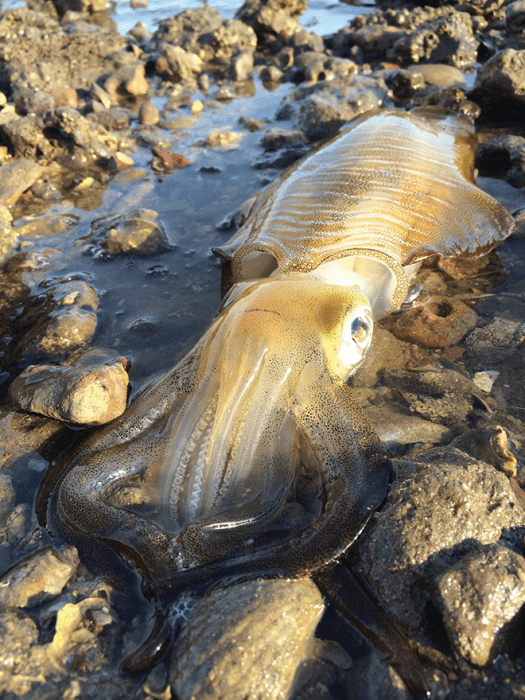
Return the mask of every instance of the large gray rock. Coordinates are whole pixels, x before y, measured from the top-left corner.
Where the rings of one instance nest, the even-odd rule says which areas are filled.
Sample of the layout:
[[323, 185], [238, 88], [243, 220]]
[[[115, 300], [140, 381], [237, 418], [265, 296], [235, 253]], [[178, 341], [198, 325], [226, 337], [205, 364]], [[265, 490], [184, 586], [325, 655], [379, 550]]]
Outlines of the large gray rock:
[[399, 624], [423, 643], [431, 643], [434, 625], [426, 613], [434, 580], [457, 562], [466, 554], [480, 545], [496, 543], [512, 528], [517, 542], [525, 531], [525, 514], [520, 506], [506, 476], [483, 462], [474, 459], [457, 449], [440, 447], [432, 449], [410, 459], [397, 460], [402, 477], [394, 487], [386, 507], [376, 514], [358, 542], [359, 566], [387, 613]]

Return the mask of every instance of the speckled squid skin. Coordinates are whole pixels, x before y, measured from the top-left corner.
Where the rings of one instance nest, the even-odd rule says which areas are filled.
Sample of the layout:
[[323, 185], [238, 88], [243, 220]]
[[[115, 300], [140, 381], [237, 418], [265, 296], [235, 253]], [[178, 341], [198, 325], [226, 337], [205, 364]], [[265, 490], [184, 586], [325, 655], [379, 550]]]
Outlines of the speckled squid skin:
[[[286, 280], [265, 279], [235, 286], [208, 332], [183, 361], [139, 396], [125, 413], [104, 430], [94, 431], [79, 444], [51, 499], [52, 529], [94, 537], [134, 557], [158, 590], [178, 589], [192, 581], [208, 580], [237, 572], [273, 573], [289, 577], [321, 567], [346, 550], [386, 494], [390, 466], [382, 445], [355, 402], [346, 383], [339, 378], [338, 346], [344, 320], [367, 302], [359, 291], [351, 287], [324, 284], [301, 274]], [[315, 523], [305, 531], [290, 531], [284, 540], [277, 522], [285, 506], [300, 459], [314, 460], [324, 480], [324, 492], [319, 494], [319, 514]], [[113, 504], [115, 490], [138, 479], [153, 506], [148, 517]]]
[[[296, 165], [258, 197], [243, 227], [218, 254], [231, 260], [237, 281], [209, 330], [185, 359], [137, 397], [122, 417], [79, 441], [52, 493], [49, 511], [50, 527], [88, 548], [92, 537], [133, 558], [156, 590], [164, 593], [237, 576], [260, 574], [295, 576], [321, 569], [346, 551], [386, 495], [390, 465], [383, 448], [343, 380], [354, 368], [342, 360], [343, 332], [355, 318], [365, 318], [368, 301], [355, 286], [329, 282], [319, 273], [323, 263], [352, 256], [381, 261], [397, 279], [388, 301], [391, 309], [401, 305], [408, 283], [402, 267], [431, 255], [480, 255], [512, 232], [511, 215], [473, 184], [475, 135], [468, 119], [441, 110], [421, 109], [408, 113], [389, 109], [359, 118], [345, 132]], [[293, 490], [294, 474], [301, 463], [322, 477], [314, 516], [307, 526], [283, 527], [280, 519]], [[260, 252], [276, 260], [278, 277], [245, 281], [244, 255]], [[146, 508], [134, 509], [119, 501], [119, 491], [127, 485], [143, 491]]]

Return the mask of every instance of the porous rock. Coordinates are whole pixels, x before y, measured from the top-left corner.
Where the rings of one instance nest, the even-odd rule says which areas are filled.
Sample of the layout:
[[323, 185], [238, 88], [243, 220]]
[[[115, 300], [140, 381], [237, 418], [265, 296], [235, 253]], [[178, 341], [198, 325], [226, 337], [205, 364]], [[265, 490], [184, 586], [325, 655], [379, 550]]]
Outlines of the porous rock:
[[294, 580], [269, 580], [249, 582], [211, 591], [196, 607], [188, 624], [181, 633], [170, 663], [170, 676], [172, 692], [181, 700], [197, 697], [201, 700], [225, 698], [242, 700], [247, 697], [265, 699], [287, 697], [298, 665], [303, 658], [324, 609], [321, 594], [312, 580], [305, 578]]
[[469, 662], [478, 666], [485, 666], [501, 653], [515, 651], [519, 644], [523, 615], [519, 613], [525, 603], [525, 558], [498, 543], [478, 546], [436, 578], [433, 599], [441, 613], [451, 645]]
[[16, 8], [3, 13], [0, 19], [0, 77], [10, 85], [49, 90], [53, 88], [64, 87], [79, 89], [89, 89], [94, 81], [102, 74], [112, 72], [124, 58], [122, 54], [126, 46], [126, 40], [115, 31], [92, 26], [89, 32], [80, 32], [68, 31], [48, 15], [23, 8]]
[[62, 367], [50, 365], [29, 366], [11, 383], [9, 390], [9, 399], [18, 408], [50, 417], [55, 419], [80, 425], [101, 425], [110, 421], [122, 414], [126, 407], [127, 399], [128, 375], [126, 371], [127, 362], [126, 358], [118, 358], [106, 364], [86, 367]]
[[157, 70], [163, 75], [172, 79], [185, 80], [193, 74], [200, 72], [208, 67], [223, 72], [230, 72], [242, 80], [251, 69], [250, 60], [256, 46], [257, 40], [253, 29], [239, 20], [225, 20], [216, 8], [209, 6], [185, 10], [179, 14], [161, 21], [147, 46], [147, 50], [156, 61]]
[[433, 63], [448, 63], [458, 67], [474, 65], [477, 60], [477, 51], [478, 43], [474, 37], [471, 17], [468, 13], [454, 11], [429, 23], [421, 26], [413, 32], [397, 40], [394, 45], [386, 54], [389, 59], [403, 63], [418, 63], [427, 61]]
[[290, 36], [299, 28], [297, 19], [306, 9], [308, 0], [247, 0], [236, 13], [236, 18], [242, 21], [254, 29], [261, 42], [279, 36]]
[[431, 585], [434, 579], [456, 563], [466, 554], [480, 545], [496, 543], [509, 529], [513, 530], [517, 539], [525, 533], [525, 514], [518, 504], [507, 477], [487, 464], [472, 458], [455, 448], [437, 447], [411, 458], [395, 460], [402, 478], [394, 486], [386, 507], [375, 515], [358, 542], [359, 558], [358, 565], [389, 615], [418, 639], [428, 644], [432, 640], [433, 620], [427, 616]]
[[112, 167], [114, 160], [114, 151], [109, 148], [108, 143], [116, 149], [119, 143], [110, 138], [103, 127], [88, 120], [76, 110], [69, 107], [59, 107], [53, 110], [48, 110], [39, 116], [29, 115], [1, 125], [0, 130], [11, 145], [16, 156], [48, 162], [67, 155], [76, 167], [87, 167], [94, 164]]
[[441, 296], [430, 297], [424, 304], [419, 304], [404, 312], [396, 322], [393, 331], [398, 338], [433, 348], [444, 348], [456, 344], [471, 330], [476, 327], [477, 313], [460, 300], [453, 297]]
[[518, 322], [496, 317], [489, 323], [473, 330], [467, 335], [464, 342], [471, 365], [474, 370], [497, 368], [502, 363], [515, 354], [525, 339], [525, 326]]
[[525, 83], [522, 78], [525, 71], [525, 50], [517, 50], [509, 48], [498, 52], [479, 68], [472, 96], [473, 99], [481, 104], [488, 105], [499, 104], [503, 101], [513, 101], [521, 105], [525, 105]]
[[316, 139], [332, 136], [348, 121], [363, 113], [381, 107], [387, 89], [379, 86], [377, 81], [367, 76], [357, 75], [348, 75], [328, 82], [320, 82], [313, 86], [306, 88], [301, 88], [293, 94], [292, 99], [301, 101], [297, 121], [298, 128], [309, 138]]

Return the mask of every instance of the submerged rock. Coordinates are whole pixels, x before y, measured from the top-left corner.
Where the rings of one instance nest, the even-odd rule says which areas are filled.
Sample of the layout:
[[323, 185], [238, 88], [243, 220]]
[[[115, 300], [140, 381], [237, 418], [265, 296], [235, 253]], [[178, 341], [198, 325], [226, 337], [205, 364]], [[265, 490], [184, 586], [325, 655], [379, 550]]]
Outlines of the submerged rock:
[[50, 417], [59, 420], [80, 425], [102, 425], [121, 415], [126, 408], [127, 400], [128, 376], [126, 369], [128, 363], [126, 358], [118, 358], [106, 364], [83, 367], [62, 367], [50, 365], [31, 366], [25, 369], [11, 384], [9, 390], [9, 399], [18, 408]]
[[67, 548], [58, 555], [49, 546], [38, 551], [10, 569], [0, 577], [0, 607], [22, 608], [34, 605], [59, 594], [70, 579], [76, 572], [79, 564], [78, 553], [74, 547]]
[[94, 334], [96, 327], [96, 311], [98, 307], [97, 294], [91, 286], [82, 281], [60, 282], [45, 290], [41, 290], [39, 294], [28, 298], [23, 311], [18, 318], [17, 326], [21, 334], [18, 339], [14, 351], [14, 357], [24, 357], [41, 356], [53, 359], [69, 354], [89, 341]]
[[196, 607], [187, 625], [180, 634], [170, 665], [170, 679], [172, 691], [180, 700], [189, 700], [193, 697], [203, 700], [226, 697], [230, 700], [243, 700], [247, 697], [265, 699], [287, 697], [299, 664], [306, 655], [308, 647], [324, 609], [322, 598], [317, 586], [308, 578], [293, 580], [267, 580], [250, 582], [212, 591]]
[[157, 213], [153, 210], [137, 209], [126, 214], [114, 216], [103, 217], [92, 222], [87, 252], [92, 252], [92, 246], [94, 245], [106, 251], [109, 256], [120, 254], [133, 254], [143, 256], [151, 256], [169, 250], [171, 246], [163, 225]]

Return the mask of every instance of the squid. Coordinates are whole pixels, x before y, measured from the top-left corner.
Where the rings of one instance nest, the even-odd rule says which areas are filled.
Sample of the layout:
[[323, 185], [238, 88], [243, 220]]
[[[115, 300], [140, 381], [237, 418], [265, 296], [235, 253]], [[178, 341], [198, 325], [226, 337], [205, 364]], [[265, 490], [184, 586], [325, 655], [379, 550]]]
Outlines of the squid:
[[132, 559], [156, 596], [174, 596], [184, 589], [203, 589], [215, 582], [259, 575], [295, 577], [322, 571], [347, 551], [386, 496], [390, 477], [389, 455], [353, 397], [349, 382], [370, 351], [375, 320], [401, 307], [417, 267], [429, 256], [480, 256], [511, 234], [515, 222], [505, 208], [475, 185], [474, 172], [477, 143], [473, 124], [464, 116], [438, 108], [424, 107], [407, 112], [389, 108], [361, 116], [334, 138], [297, 163], [242, 209], [240, 228], [227, 245], [214, 251], [230, 267], [234, 282], [207, 332], [181, 362], [141, 392], [121, 417], [81, 438], [48, 483], [47, 527], [77, 545], [100, 568], [102, 560], [93, 544], [102, 542], [104, 551]]

